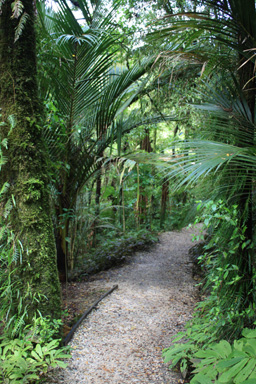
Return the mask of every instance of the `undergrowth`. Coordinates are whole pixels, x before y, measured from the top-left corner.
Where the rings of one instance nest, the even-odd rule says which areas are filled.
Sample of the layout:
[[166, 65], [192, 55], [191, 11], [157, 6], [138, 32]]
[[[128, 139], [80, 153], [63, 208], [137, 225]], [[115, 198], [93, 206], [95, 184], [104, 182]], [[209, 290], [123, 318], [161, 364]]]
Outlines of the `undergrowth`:
[[[207, 231], [208, 239], [199, 258], [205, 277], [200, 284], [204, 298], [196, 307], [192, 320], [186, 324], [185, 330], [177, 334], [172, 341], [172, 345], [163, 351], [165, 362], [171, 362], [171, 369], [178, 366], [184, 378], [188, 376], [193, 384], [223, 383], [230, 384], [250, 384], [255, 383], [256, 350], [255, 309], [255, 271], [252, 280], [244, 278], [248, 272], [248, 265], [244, 265], [241, 254], [246, 251], [249, 255], [254, 245], [247, 240], [245, 234], [246, 228], [241, 221], [237, 205], [228, 208], [221, 200], [216, 203], [212, 201], [205, 204], [199, 203], [198, 208], [202, 213], [196, 218], [196, 223], [200, 222], [204, 223], [203, 231]], [[203, 239], [202, 234], [195, 239]]]
[[125, 261], [128, 256], [138, 250], [145, 249], [158, 241], [157, 233], [149, 232], [147, 229], [134, 232], [130, 231], [118, 236], [116, 232], [109, 232], [108, 237], [104, 236], [101, 241], [99, 239], [100, 246], [95, 249], [91, 249], [89, 253], [83, 258], [82, 266], [79, 267], [79, 271], [74, 270], [72, 277], [85, 276], [119, 265]]
[[50, 367], [54, 368], [59, 367], [65, 368], [68, 365], [62, 361], [70, 356], [68, 347], [60, 347], [60, 339], [56, 339], [56, 330], [59, 331], [60, 322], [54, 324], [49, 318], [38, 317], [34, 317], [32, 323], [20, 329], [19, 336], [12, 337], [5, 331], [0, 337], [0, 382], [10, 384], [44, 382], [47, 373]]

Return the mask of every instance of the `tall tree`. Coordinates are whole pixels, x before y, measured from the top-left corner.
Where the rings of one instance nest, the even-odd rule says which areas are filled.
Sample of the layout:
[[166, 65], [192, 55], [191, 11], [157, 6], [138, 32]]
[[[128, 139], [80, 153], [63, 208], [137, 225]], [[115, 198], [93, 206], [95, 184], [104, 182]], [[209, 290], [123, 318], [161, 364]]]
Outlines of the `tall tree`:
[[[22, 244], [23, 252], [17, 270], [18, 276], [23, 294], [30, 293], [27, 304], [29, 318], [38, 308], [43, 315], [49, 315], [55, 318], [60, 317], [60, 290], [56, 260], [56, 251], [54, 239], [48, 188], [49, 178], [47, 172], [47, 161], [42, 138], [42, 108], [38, 97], [37, 76], [35, 24], [35, 6], [33, 0], [26, 0], [15, 2], [11, 0], [0, 1], [0, 105], [2, 117], [6, 122], [8, 116], [13, 115], [16, 121], [16, 127], [9, 133], [8, 140], [9, 145], [8, 154], [8, 162], [1, 171], [1, 184], [6, 180], [10, 183], [9, 194], [15, 201], [10, 217], [11, 228]], [[5, 126], [0, 125], [1, 136], [7, 135]], [[34, 305], [30, 305], [31, 295], [41, 299], [32, 301]]]

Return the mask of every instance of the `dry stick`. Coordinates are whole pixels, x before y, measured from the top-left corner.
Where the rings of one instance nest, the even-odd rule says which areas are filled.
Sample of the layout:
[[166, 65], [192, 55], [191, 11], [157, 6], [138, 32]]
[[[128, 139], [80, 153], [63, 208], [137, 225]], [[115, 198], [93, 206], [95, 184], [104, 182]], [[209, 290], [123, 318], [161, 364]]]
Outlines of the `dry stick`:
[[63, 341], [63, 345], [67, 345], [72, 338], [74, 333], [83, 320], [87, 317], [92, 310], [95, 309], [99, 302], [116, 289], [118, 288], [118, 285], [115, 285], [108, 291], [99, 299], [85, 312], [84, 313], [77, 322], [72, 328]]

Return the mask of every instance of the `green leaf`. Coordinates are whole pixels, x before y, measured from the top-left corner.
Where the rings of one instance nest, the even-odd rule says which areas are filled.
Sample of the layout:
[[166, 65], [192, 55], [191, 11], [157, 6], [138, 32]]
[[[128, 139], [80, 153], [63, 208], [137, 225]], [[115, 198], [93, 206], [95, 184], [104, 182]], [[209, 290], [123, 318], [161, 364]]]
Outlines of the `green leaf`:
[[23, 374], [21, 373], [14, 373], [10, 375], [9, 376], [9, 377], [12, 381], [14, 378], [15, 382], [18, 382], [15, 380], [21, 379], [23, 383]]
[[61, 368], [65, 368], [69, 365], [68, 364], [60, 360], [55, 360], [55, 363]]
[[28, 366], [27, 362], [24, 358], [20, 357], [18, 357], [15, 362], [18, 366], [24, 370], [26, 370]]
[[225, 340], [221, 340], [218, 344], [214, 346], [214, 348], [219, 354], [222, 358], [224, 358], [228, 356], [232, 351], [232, 349], [230, 343]]
[[225, 383], [230, 380], [234, 378], [247, 363], [248, 362], [248, 358], [243, 358], [242, 360], [233, 366], [228, 370], [222, 374], [221, 375], [219, 379], [220, 384], [221, 383]]
[[57, 340], [52, 340], [50, 343], [46, 344], [43, 348], [44, 353], [49, 352], [54, 349], [57, 349], [59, 345], [59, 341]]
[[35, 349], [36, 353], [41, 357], [39, 358], [43, 358], [43, 353], [42, 348], [40, 344], [37, 344]]
[[112, 186], [110, 185], [106, 187], [104, 193], [102, 197], [103, 199], [107, 199], [110, 196], [115, 196], [113, 197], [117, 196], [117, 192], [116, 189]]
[[234, 344], [233, 345], [235, 350], [234, 353], [237, 353], [238, 351], [242, 353], [242, 352], [244, 345], [244, 340], [234, 340]]
[[192, 384], [212, 384], [212, 380], [211, 380], [206, 376], [199, 373], [197, 374], [196, 374], [190, 382]]
[[255, 338], [256, 340], [256, 329], [251, 329], [245, 328], [244, 330], [243, 328], [242, 335], [245, 337], [250, 339], [251, 338]]
[[229, 359], [222, 361], [224, 360], [222, 360], [217, 363], [216, 368], [221, 372], [222, 369], [227, 368], [233, 366], [239, 362], [241, 361], [241, 357], [237, 357], [235, 358]]
[[254, 359], [250, 359], [252, 360], [249, 360], [247, 365], [240, 371], [234, 379], [234, 383], [236, 383], [238, 384], [242, 382], [248, 378], [255, 369], [256, 365], [256, 360]]
[[41, 377], [35, 373], [31, 373], [31, 374], [26, 375], [27, 378], [31, 380], [33, 379], [37, 380]]
[[250, 355], [254, 357], [256, 357], [256, 340], [254, 339], [249, 339], [245, 345], [244, 347], [244, 351], [248, 353]]
[[42, 358], [34, 351], [31, 351], [31, 356], [35, 358], [36, 360], [40, 362], [41, 360], [42, 362]]

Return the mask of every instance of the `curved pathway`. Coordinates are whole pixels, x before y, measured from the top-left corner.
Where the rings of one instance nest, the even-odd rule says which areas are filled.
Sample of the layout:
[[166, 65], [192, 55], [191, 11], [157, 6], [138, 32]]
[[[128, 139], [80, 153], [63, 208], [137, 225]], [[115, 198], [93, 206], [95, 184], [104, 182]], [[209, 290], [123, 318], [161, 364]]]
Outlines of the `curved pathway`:
[[79, 327], [70, 344], [73, 349], [72, 356], [67, 369], [54, 372], [52, 383], [71, 384], [167, 384], [182, 383], [179, 374], [170, 371], [167, 364], [162, 362], [162, 349], [168, 347], [170, 343], [170, 337], [182, 329], [185, 323], [191, 316], [192, 310], [196, 300], [196, 289], [191, 274], [191, 265], [189, 261], [188, 250], [192, 246], [191, 235], [196, 229], [184, 229], [180, 232], [167, 232], [160, 235], [160, 242], [148, 252], [138, 252], [131, 258], [129, 263], [121, 267], [112, 269], [101, 274], [88, 284], [96, 288], [118, 284], [119, 288], [101, 302], [97, 310], [92, 312]]

